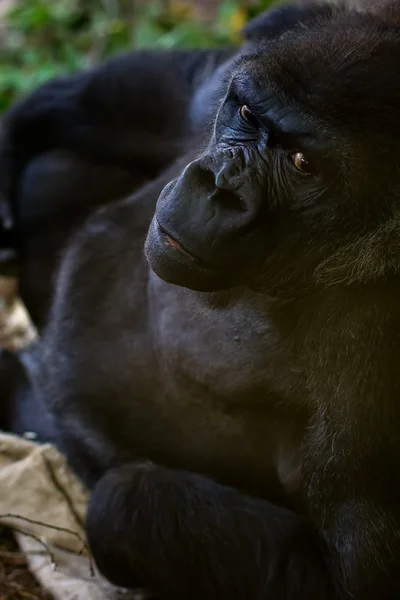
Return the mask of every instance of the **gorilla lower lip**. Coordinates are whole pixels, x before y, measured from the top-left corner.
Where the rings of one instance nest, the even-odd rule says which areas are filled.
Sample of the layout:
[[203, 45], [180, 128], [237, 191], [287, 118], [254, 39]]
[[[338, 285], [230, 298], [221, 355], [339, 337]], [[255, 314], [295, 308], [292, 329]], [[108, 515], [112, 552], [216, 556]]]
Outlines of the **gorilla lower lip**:
[[155, 216], [151, 223], [145, 245], [145, 253], [150, 266], [153, 271], [158, 277], [171, 284], [202, 292], [213, 292], [227, 288], [230, 284], [230, 278], [228, 273], [207, 265], [202, 261], [189, 253], [177, 240], [164, 230]]
[[170, 235], [164, 229], [157, 220], [157, 222], [163, 237], [165, 244], [174, 248], [182, 253], [192, 261], [200, 264], [200, 261], [186, 250], [185, 248]]

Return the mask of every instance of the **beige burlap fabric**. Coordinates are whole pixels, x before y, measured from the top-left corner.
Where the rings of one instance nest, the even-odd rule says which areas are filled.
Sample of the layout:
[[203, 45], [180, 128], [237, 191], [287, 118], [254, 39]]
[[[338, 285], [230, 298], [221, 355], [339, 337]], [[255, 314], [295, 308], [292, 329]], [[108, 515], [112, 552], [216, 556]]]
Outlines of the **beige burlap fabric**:
[[[0, 433], [0, 515], [16, 515], [24, 518], [2, 517], [0, 522], [22, 531], [33, 534], [35, 538], [17, 532], [18, 543], [26, 555], [30, 569], [42, 586], [52, 594], [56, 600], [114, 600], [121, 598], [142, 598], [141, 593], [134, 594], [113, 588], [92, 568], [85, 542], [85, 537], [83, 525], [88, 499], [88, 493], [70, 470], [63, 456], [52, 445], [40, 445], [22, 438]], [[58, 529], [48, 528], [36, 522], [48, 523]]]

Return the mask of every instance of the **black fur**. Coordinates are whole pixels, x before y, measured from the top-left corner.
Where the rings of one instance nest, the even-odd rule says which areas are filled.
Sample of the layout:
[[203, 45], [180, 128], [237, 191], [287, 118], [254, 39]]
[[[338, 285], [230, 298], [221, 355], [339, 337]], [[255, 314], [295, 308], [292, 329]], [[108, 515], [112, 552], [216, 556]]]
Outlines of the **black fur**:
[[[225, 600], [345, 600], [396, 600], [400, 594], [400, 501], [396, 483], [400, 480], [399, 383], [400, 340], [399, 173], [400, 30], [387, 13], [364, 14], [347, 9], [297, 5], [268, 15], [248, 30], [249, 43], [236, 55], [214, 53], [134, 54], [92, 73], [45, 86], [9, 113], [4, 130], [2, 170], [11, 173], [3, 190], [19, 229], [20, 252], [31, 268], [41, 269], [48, 259], [25, 249], [38, 226], [51, 233], [59, 250], [66, 241], [46, 218], [53, 209], [60, 218], [69, 203], [91, 213], [97, 191], [106, 206], [91, 216], [73, 237], [63, 258], [48, 326], [33, 361], [31, 406], [51, 412], [59, 443], [78, 474], [94, 489], [88, 515], [88, 537], [98, 566], [111, 581], [124, 586], [147, 585], [162, 599]], [[131, 184], [128, 176], [142, 174], [141, 158], [154, 180], [126, 199], [115, 201]], [[37, 209], [38, 195], [47, 201], [32, 232], [26, 224]], [[67, 160], [70, 178], [52, 176]], [[34, 284], [26, 278], [27, 296]], [[174, 161], [184, 146], [184, 157]]]

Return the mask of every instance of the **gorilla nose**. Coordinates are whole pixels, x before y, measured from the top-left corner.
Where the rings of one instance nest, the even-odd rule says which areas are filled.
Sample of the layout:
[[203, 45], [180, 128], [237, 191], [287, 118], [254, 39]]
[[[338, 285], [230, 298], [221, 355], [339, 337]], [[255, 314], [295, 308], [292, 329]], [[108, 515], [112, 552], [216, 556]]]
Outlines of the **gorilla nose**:
[[240, 185], [241, 179], [240, 175], [241, 169], [241, 165], [239, 159], [233, 160], [235, 159], [230, 157], [228, 161], [224, 162], [220, 169], [216, 172], [215, 179], [215, 184], [218, 190], [233, 190], [237, 189]]
[[[209, 194], [209, 202], [228, 217], [234, 220], [236, 226], [240, 227], [245, 224], [244, 222], [253, 217], [258, 212], [259, 204], [258, 199], [252, 190], [248, 190], [249, 174], [241, 149], [230, 149], [220, 152], [211, 165], [212, 189]], [[203, 170], [203, 172], [210, 169], [207, 160], [203, 164], [199, 163], [198, 168]]]
[[156, 219], [158, 226], [164, 234], [163, 247], [175, 257], [182, 259], [185, 252], [205, 265], [222, 266], [232, 259], [233, 245], [237, 248], [237, 243], [243, 235], [247, 235], [258, 226], [258, 218], [263, 202], [263, 196], [254, 181], [253, 166], [248, 166], [240, 150], [224, 150], [212, 155], [204, 155], [187, 165], [180, 177], [165, 187], [158, 200], [156, 210]]
[[241, 176], [241, 167], [239, 160], [235, 160], [230, 157], [216, 172], [214, 176], [215, 178], [215, 189], [211, 196], [211, 201], [222, 209], [228, 212], [243, 211], [247, 210], [247, 207], [243, 199], [238, 191], [242, 183]]

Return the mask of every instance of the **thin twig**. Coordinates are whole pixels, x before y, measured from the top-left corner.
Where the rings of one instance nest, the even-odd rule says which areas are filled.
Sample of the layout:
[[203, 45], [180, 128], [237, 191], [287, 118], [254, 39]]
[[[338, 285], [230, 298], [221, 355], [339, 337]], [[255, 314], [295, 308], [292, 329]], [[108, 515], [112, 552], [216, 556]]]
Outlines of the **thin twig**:
[[12, 531], [23, 535], [31, 538], [38, 542], [42, 546], [49, 557], [51, 566], [55, 570], [57, 566], [54, 556], [50, 548], [47, 543], [43, 541], [40, 537], [32, 533], [16, 527], [12, 525], [11, 527]]
[[26, 565], [26, 559], [21, 553], [2, 550], [0, 548], [0, 561], [9, 565], [13, 565], [20, 566]]
[[[84, 539], [78, 532], [62, 527], [46, 523], [33, 519], [12, 513], [0, 514], [0, 519], [13, 519], [23, 521], [30, 524], [43, 527], [60, 532], [72, 535], [78, 539], [81, 543], [82, 547], [78, 554], [82, 554], [85, 549], [87, 553], [89, 560], [90, 577], [94, 577], [95, 574], [92, 557], [87, 543]], [[13, 526], [10, 526], [13, 530], [38, 540], [43, 546], [47, 548], [51, 557], [53, 556], [47, 545], [39, 538], [33, 534], [27, 533], [23, 531], [20, 531]], [[53, 559], [52, 564], [55, 564]]]
[[63, 498], [67, 504], [70, 511], [79, 529], [84, 527], [84, 523], [77, 511], [74, 505], [73, 501], [64, 485], [60, 482], [57, 476], [57, 471], [51, 461], [44, 455], [44, 460], [47, 471], [51, 481]]

